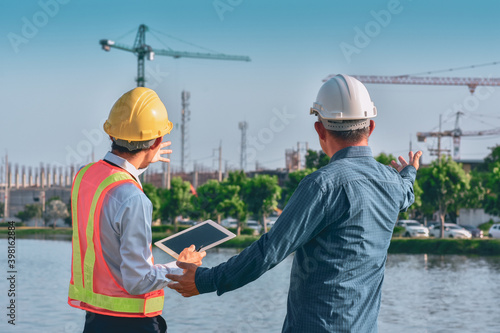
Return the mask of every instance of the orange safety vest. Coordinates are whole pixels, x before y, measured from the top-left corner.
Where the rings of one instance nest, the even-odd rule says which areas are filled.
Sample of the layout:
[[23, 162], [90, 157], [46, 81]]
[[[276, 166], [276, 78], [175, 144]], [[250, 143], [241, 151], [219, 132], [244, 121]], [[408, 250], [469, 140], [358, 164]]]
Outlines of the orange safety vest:
[[140, 187], [130, 174], [119, 168], [101, 160], [87, 165], [78, 172], [73, 183], [71, 198], [72, 208], [73, 233], [72, 244], [73, 249], [72, 260], [72, 274], [69, 289], [68, 302], [70, 306], [101, 314], [122, 317], [150, 317], [160, 315], [163, 309], [164, 301], [164, 293], [163, 289], [140, 295], [131, 295], [120, 285], [116, 281], [110, 271], [103, 257], [100, 238], [100, 215], [102, 206], [106, 193], [116, 186], [125, 183], [134, 183], [139, 189]]

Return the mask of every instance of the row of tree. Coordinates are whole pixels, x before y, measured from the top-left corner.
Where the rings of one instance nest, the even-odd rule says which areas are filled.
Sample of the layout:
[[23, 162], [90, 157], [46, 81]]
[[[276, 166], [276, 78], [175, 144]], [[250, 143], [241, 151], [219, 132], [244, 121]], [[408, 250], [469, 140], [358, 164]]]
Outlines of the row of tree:
[[41, 204], [29, 204], [25, 205], [24, 210], [16, 214], [16, 217], [20, 219], [25, 222], [34, 219], [43, 220], [46, 226], [50, 222], [55, 229], [58, 220], [63, 220], [67, 223], [71, 224], [71, 221], [69, 219], [69, 213], [68, 206], [57, 196], [51, 198], [46, 202], [45, 211], [43, 211]]
[[[310, 150], [306, 156], [306, 169], [289, 173], [287, 183], [281, 189], [275, 176], [259, 175], [249, 178], [241, 171], [230, 172], [228, 177], [221, 182], [210, 180], [195, 190], [190, 183], [175, 176], [171, 182], [171, 190], [157, 188], [150, 184], [144, 184], [144, 191], [153, 204], [153, 219], [177, 225], [180, 216], [196, 220], [210, 219], [219, 221], [223, 218], [232, 217], [238, 220], [238, 234], [242, 224], [250, 217], [258, 220], [267, 233], [267, 225], [264, 221], [267, 216], [279, 207], [283, 208], [303, 178], [329, 162], [329, 158], [324, 153]], [[483, 208], [487, 213], [500, 216], [500, 146], [497, 146], [476, 170], [466, 173], [460, 164], [445, 155], [420, 169], [414, 186], [415, 202], [407, 213], [401, 217], [431, 218], [438, 211], [442, 223], [447, 215], [455, 222], [460, 208]], [[59, 218], [67, 218], [69, 214], [66, 205], [58, 198], [53, 198], [47, 202], [46, 213], [42, 214], [40, 204], [26, 205], [24, 212], [19, 212], [18, 217], [24, 220], [43, 216], [46, 220], [55, 220]], [[382, 153], [376, 157], [378, 162], [388, 165], [396, 157]]]
[[264, 226], [264, 232], [267, 232], [267, 226], [264, 222], [266, 217], [278, 207], [278, 201], [281, 197], [281, 189], [275, 176], [263, 175], [257, 175], [250, 179], [241, 171], [229, 172], [228, 178], [222, 181], [210, 180], [195, 190], [190, 183], [176, 176], [172, 180], [170, 189], [157, 188], [150, 184], [144, 184], [144, 191], [153, 203], [153, 219], [160, 219], [177, 225], [179, 217], [184, 216], [196, 220], [212, 219], [216, 221], [228, 217], [236, 218], [239, 222], [237, 232], [240, 233], [242, 223], [246, 221], [249, 216], [255, 217]]
[[[464, 171], [462, 164], [455, 162], [448, 156], [442, 156], [427, 166], [419, 169], [414, 187], [415, 201], [408, 213], [404, 213], [407, 218], [409, 213], [416, 218], [430, 218], [437, 212], [442, 223], [447, 215], [453, 223], [457, 221], [458, 213], [461, 208], [484, 209], [486, 213], [500, 217], [500, 146], [496, 146], [481, 164], [468, 173]], [[309, 169], [289, 174], [291, 179], [298, 178], [328, 163], [330, 159], [322, 152], [310, 151], [306, 158], [306, 165]], [[383, 153], [375, 157], [378, 162], [389, 165], [392, 160], [397, 160], [394, 155]]]

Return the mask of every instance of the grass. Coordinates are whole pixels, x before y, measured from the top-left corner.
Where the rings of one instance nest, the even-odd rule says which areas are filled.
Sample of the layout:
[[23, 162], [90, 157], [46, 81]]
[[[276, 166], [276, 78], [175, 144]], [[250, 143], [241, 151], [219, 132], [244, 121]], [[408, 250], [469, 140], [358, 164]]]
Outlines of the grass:
[[393, 238], [390, 245], [388, 252], [393, 253], [422, 254], [422, 253], [443, 255], [447, 254], [470, 255], [480, 255], [485, 256], [500, 255], [500, 239], [435, 239], [437, 238], [419, 239]]
[[[66, 227], [56, 227], [55, 229], [46, 227], [20, 227], [16, 226], [15, 233], [16, 238], [22, 239], [23, 238], [41, 239], [60, 240], [71, 240], [72, 228]], [[8, 238], [8, 228], [0, 227], [0, 238]]]
[[[443, 255], [447, 254], [470, 255], [478, 255], [485, 256], [500, 255], [500, 239], [450, 239], [428, 238], [424, 239], [406, 238], [395, 237], [391, 241], [388, 252], [393, 253], [422, 254], [434, 254]], [[59, 238], [63, 237], [69, 239], [72, 233], [72, 229], [59, 227], [55, 229], [40, 227], [36, 228], [32, 227], [16, 227], [16, 237], [22, 238], [34, 236], [34, 238]], [[220, 247], [233, 248], [245, 248], [260, 238], [260, 236], [242, 235], [234, 238], [218, 246]], [[159, 226], [163, 228], [153, 227], [153, 243], [172, 234], [173, 230], [170, 226]], [[0, 229], [0, 237], [7, 238], [8, 228], [4, 227]], [[183, 225], [179, 230], [185, 229]]]
[[[41, 234], [48, 235], [72, 235], [72, 228], [66, 227], [56, 227], [55, 229], [46, 227], [16, 227], [15, 232], [16, 236], [43, 235]], [[7, 234], [9, 230], [2, 227], [0, 230], [0, 234]]]

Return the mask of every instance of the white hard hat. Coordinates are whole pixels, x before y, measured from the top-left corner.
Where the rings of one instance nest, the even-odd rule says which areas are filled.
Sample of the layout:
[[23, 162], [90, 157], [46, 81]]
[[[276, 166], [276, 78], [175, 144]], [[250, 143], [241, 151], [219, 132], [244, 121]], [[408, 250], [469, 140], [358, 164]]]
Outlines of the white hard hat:
[[[310, 110], [310, 114], [318, 115], [319, 119], [327, 129], [339, 131], [345, 131], [358, 129], [368, 127], [369, 123], [368, 119], [375, 117], [377, 115], [377, 111], [366, 88], [361, 82], [354, 78], [343, 74], [339, 74], [325, 82], [320, 89], [315, 102]], [[352, 121], [346, 122], [344, 120], [361, 120], [358, 122]]]

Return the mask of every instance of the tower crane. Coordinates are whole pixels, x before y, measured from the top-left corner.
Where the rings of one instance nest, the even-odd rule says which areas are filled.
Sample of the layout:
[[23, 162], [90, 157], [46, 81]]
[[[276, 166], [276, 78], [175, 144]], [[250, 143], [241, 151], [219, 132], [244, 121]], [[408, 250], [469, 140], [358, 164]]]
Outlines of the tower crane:
[[188, 52], [163, 49], [155, 49], [146, 44], [146, 33], [149, 29], [146, 25], [141, 24], [138, 29], [134, 44], [133, 46], [129, 46], [117, 43], [114, 41], [107, 39], [103, 39], [99, 42], [103, 50], [108, 51], [112, 48], [118, 49], [134, 53], [137, 57], [138, 61], [137, 74], [137, 87], [144, 87], [145, 85], [144, 63], [146, 58], [151, 61], [154, 60], [155, 55], [169, 56], [175, 58], [196, 58], [225, 60], [246, 61], [250, 61], [249, 56], [228, 55], [220, 53], [208, 53]]
[[417, 132], [417, 140], [420, 142], [426, 142], [427, 137], [436, 137], [438, 140], [438, 148], [431, 151], [431, 155], [436, 155], [439, 157], [442, 151], [440, 141], [442, 137], [453, 137], [453, 160], [460, 160], [460, 142], [462, 136], [479, 136], [496, 135], [500, 135], [500, 128], [496, 128], [487, 130], [475, 131], [461, 131], [459, 124], [460, 116], [464, 115], [464, 113], [460, 111], [456, 113], [455, 128], [451, 130], [445, 131], [440, 130], [436, 132]]
[[[353, 77], [364, 83], [389, 84], [399, 84], [422, 85], [443, 85], [464, 86], [468, 86], [470, 92], [473, 94], [477, 86], [500, 86], [500, 78], [478, 78], [456, 77], [422, 77], [403, 75], [405, 76], [389, 76], [367, 75], [350, 75]], [[330, 75], [322, 81], [325, 82], [336, 75]]]

